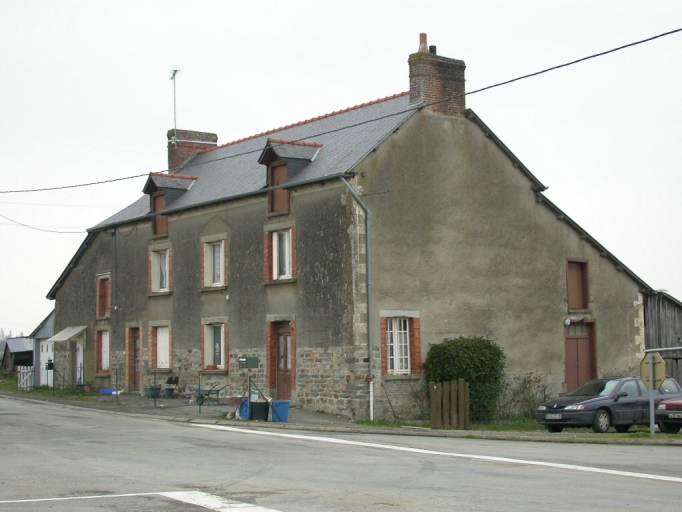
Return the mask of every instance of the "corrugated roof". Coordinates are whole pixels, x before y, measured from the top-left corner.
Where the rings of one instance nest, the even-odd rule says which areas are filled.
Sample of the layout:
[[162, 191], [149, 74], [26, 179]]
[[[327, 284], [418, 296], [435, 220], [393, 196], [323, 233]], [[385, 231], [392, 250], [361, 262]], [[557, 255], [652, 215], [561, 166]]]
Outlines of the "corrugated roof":
[[72, 326], [64, 329], [58, 333], [47, 340], [49, 342], [56, 342], [67, 341], [79, 334], [84, 330], [85, 330], [87, 326]]
[[[267, 182], [266, 167], [258, 162], [260, 155], [272, 137], [293, 142], [305, 141], [323, 145], [315, 159], [300, 172], [290, 178], [286, 185], [294, 185], [330, 179], [348, 172], [366, 155], [405, 121], [417, 108], [418, 104], [409, 105], [409, 92], [393, 96], [254, 136], [201, 152], [177, 171], [182, 174], [197, 177], [190, 189], [166, 208], [166, 212], [184, 210], [198, 206], [244, 196], [261, 193]], [[143, 196], [137, 201], [111, 217], [93, 227], [90, 231], [99, 230], [109, 226], [138, 219], [150, 213], [149, 197]]]
[[34, 349], [34, 340], [30, 338], [9, 338], [6, 340], [10, 353], [28, 352], [32, 352]]

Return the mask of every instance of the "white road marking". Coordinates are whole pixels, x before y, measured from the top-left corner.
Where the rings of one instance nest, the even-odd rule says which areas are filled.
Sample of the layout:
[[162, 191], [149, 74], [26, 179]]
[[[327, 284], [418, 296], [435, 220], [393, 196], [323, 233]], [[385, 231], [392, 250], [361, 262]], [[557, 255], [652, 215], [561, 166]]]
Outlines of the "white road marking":
[[682, 483], [682, 478], [642, 473], [614, 470], [585, 466], [509, 458], [489, 456], [464, 454], [382, 444], [347, 440], [325, 437], [320, 437], [264, 431], [251, 430], [237, 427], [214, 425], [192, 424], [192, 426], [217, 430], [229, 431], [248, 434], [281, 437], [300, 440], [366, 447], [413, 453], [451, 457], [455, 458], [479, 460], [483, 461], [546, 467], [568, 470], [654, 480]]
[[148, 496], [161, 496], [185, 503], [199, 506], [204, 508], [221, 512], [245, 511], [250, 512], [280, 512], [278, 510], [261, 507], [257, 505], [230, 500], [203, 492], [197, 491], [174, 491], [172, 492], [156, 492], [102, 495], [51, 498], [37, 499], [12, 500], [0, 501], [0, 504], [9, 504], [30, 503], [96, 499], [117, 498]]
[[266, 508], [251, 504], [238, 502], [202, 492], [194, 491], [188, 492], [171, 492], [157, 493], [177, 501], [200, 506], [207, 509], [223, 512], [227, 512], [247, 510], [249, 512], [278, 512], [273, 509]]

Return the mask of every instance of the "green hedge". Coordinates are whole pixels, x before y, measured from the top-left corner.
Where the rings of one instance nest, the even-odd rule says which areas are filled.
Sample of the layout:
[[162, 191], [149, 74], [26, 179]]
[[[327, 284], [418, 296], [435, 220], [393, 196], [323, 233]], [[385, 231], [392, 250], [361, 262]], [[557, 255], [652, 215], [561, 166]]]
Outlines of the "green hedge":
[[446, 382], [458, 379], [463, 379], [470, 383], [470, 408], [472, 421], [488, 421], [494, 418], [497, 406], [497, 401], [502, 388], [506, 358], [502, 349], [493, 341], [482, 337], [461, 337], [446, 339], [440, 344], [431, 346], [423, 365], [423, 369], [427, 382]]

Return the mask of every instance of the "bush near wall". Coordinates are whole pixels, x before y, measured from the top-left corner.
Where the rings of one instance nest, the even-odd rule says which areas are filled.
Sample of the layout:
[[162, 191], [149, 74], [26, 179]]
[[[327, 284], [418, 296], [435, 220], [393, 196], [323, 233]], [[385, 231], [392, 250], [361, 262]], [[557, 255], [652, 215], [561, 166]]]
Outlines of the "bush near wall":
[[457, 338], [446, 339], [440, 344], [431, 347], [422, 366], [427, 382], [446, 382], [458, 379], [463, 379], [470, 383], [470, 408], [472, 421], [489, 421], [495, 417], [498, 398], [502, 389], [506, 356], [501, 348], [493, 341], [479, 336], [467, 337], [461, 336]]

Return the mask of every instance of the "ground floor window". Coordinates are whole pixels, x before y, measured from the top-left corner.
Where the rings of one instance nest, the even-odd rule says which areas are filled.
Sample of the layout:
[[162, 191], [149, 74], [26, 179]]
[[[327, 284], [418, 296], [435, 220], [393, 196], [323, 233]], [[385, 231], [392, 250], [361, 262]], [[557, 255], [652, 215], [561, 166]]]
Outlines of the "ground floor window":
[[96, 373], [108, 373], [110, 370], [110, 331], [97, 331], [95, 338], [95, 346], [96, 360], [95, 369]]
[[160, 369], [166, 369], [170, 368], [171, 357], [170, 326], [158, 326], [151, 329], [150, 342], [150, 367]]
[[204, 345], [203, 351], [204, 369], [227, 369], [227, 355], [228, 353], [226, 339], [226, 324], [220, 323], [218, 324], [210, 324], [204, 325], [203, 345]]
[[[386, 317], [382, 315], [380, 324], [381, 332], [382, 374], [389, 375], [408, 375], [421, 373], [421, 343], [420, 320], [418, 312], [389, 312]], [[391, 313], [396, 313], [394, 317]]]

